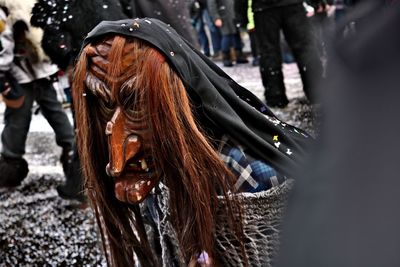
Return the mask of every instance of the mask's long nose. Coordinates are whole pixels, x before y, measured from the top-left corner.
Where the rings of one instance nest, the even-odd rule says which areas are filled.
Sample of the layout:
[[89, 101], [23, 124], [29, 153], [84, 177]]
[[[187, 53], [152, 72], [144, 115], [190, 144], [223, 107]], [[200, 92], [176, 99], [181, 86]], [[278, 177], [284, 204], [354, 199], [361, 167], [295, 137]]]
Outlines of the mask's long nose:
[[108, 138], [109, 163], [107, 164], [106, 171], [109, 176], [116, 177], [120, 176], [124, 168], [127, 161], [131, 158], [135, 156], [140, 150], [141, 144], [137, 135], [130, 134], [126, 126], [126, 119], [119, 106], [114, 113], [110, 121], [107, 123], [105, 132]]

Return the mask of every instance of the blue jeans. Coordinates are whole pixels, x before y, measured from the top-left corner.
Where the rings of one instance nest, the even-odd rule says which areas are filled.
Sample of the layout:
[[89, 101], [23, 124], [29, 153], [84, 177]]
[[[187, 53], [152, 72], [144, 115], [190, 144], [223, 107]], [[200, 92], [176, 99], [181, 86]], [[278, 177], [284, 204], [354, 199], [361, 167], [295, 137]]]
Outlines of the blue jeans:
[[210, 49], [208, 37], [205, 30], [205, 24], [201, 15], [197, 20], [196, 23], [195, 27], [197, 31], [200, 45], [203, 51], [203, 52], [206, 56], [210, 56]]
[[239, 32], [238, 32], [234, 34], [223, 35], [222, 38], [222, 52], [225, 53], [229, 53], [231, 47], [232, 47], [236, 48], [234, 49], [240, 51], [242, 50], [242, 45], [241, 38]]
[[222, 39], [220, 31], [214, 24], [213, 20], [211, 18], [207, 9], [203, 9], [202, 12], [201, 16], [197, 19], [195, 26], [198, 33], [199, 38], [199, 42], [203, 51], [205, 55], [209, 55], [210, 53], [210, 43], [207, 35], [205, 29], [206, 25], [209, 29], [211, 37], [211, 41], [213, 49], [213, 53], [215, 54], [221, 51], [221, 39]]
[[219, 28], [216, 27], [207, 9], [204, 9], [202, 15], [203, 20], [204, 22], [208, 27], [209, 28], [212, 41], [213, 51], [214, 54], [219, 53], [221, 50], [221, 45], [222, 37]]
[[42, 113], [53, 129], [56, 136], [56, 144], [64, 148], [72, 148], [74, 144], [74, 133], [70, 122], [60, 103], [57, 99], [57, 95], [50, 80], [44, 79], [40, 79], [27, 84], [21, 84], [25, 97], [23, 105], [19, 109], [8, 108], [7, 106], [4, 117], [5, 126], [1, 135], [2, 147], [1, 154], [6, 157], [15, 158], [21, 158], [25, 153], [25, 144], [29, 130], [32, 114], [32, 110], [33, 102], [35, 101], [39, 104]]

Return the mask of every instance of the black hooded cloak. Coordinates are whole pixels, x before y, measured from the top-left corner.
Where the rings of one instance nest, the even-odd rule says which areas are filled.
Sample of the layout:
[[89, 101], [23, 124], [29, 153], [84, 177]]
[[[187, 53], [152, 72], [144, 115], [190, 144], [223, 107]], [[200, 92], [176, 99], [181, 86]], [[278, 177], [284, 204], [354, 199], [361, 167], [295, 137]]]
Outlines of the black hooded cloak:
[[141, 19], [130, 19], [115, 21], [103, 21], [90, 32], [84, 42], [83, 47], [101, 37], [108, 34], [118, 34], [143, 40], [153, 46], [165, 56], [170, 65], [180, 77], [186, 89], [191, 102], [195, 108], [196, 115], [204, 125], [205, 131], [209, 128], [215, 129], [219, 132], [228, 134], [240, 144], [244, 146], [256, 157], [264, 160], [279, 172], [290, 177], [294, 177], [298, 166], [307, 153], [305, 148], [311, 139], [308, 134], [294, 127], [279, 121], [274, 115], [257, 97], [234, 81], [216, 65], [186, 41], [171, 27], [156, 19], [145, 18]]

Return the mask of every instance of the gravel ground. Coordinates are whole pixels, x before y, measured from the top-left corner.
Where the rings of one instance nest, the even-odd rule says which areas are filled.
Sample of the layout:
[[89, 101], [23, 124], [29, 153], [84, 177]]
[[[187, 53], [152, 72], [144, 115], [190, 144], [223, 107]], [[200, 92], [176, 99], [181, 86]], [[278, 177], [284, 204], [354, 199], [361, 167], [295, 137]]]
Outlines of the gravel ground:
[[79, 209], [73, 203], [59, 198], [55, 188], [62, 180], [62, 174], [49, 174], [41, 175], [31, 173], [20, 187], [12, 191], [0, 195], [0, 219], [1, 223], [0, 232], [0, 252], [1, 266], [106, 266], [99, 246], [94, 217], [90, 209]]
[[[102, 252], [93, 214], [89, 208], [84, 209], [72, 202], [59, 199], [55, 187], [63, 181], [62, 169], [59, 160], [60, 149], [56, 146], [51, 129], [41, 115], [36, 115], [33, 119], [27, 142], [27, 152], [25, 157], [29, 164], [30, 171], [29, 175], [17, 189], [0, 192], [0, 266], [106, 266], [105, 260]], [[316, 128], [313, 117], [313, 109], [304, 103], [304, 96], [296, 64], [284, 65], [285, 80], [288, 97], [291, 102], [285, 109], [272, 109], [280, 119], [314, 134]], [[223, 69], [235, 80], [264, 100], [262, 87], [258, 67], [252, 67], [249, 63], [238, 66]], [[4, 105], [0, 101], [0, 132], [2, 128]]]

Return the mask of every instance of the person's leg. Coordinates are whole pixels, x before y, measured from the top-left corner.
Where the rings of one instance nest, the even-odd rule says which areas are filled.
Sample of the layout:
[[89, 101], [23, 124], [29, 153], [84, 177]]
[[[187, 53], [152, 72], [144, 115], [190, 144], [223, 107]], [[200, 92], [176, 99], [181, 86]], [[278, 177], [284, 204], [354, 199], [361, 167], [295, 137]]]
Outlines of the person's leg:
[[238, 30], [235, 34], [232, 34], [232, 39], [236, 54], [236, 63], [239, 64], [248, 63], [248, 61], [244, 54], [243, 55], [242, 48], [243, 46], [241, 38], [240, 33]]
[[196, 22], [196, 29], [198, 34], [199, 40], [199, 42], [204, 54], [209, 57], [210, 55], [210, 50], [209, 41], [207, 35], [205, 31], [205, 26], [202, 15], [201, 17], [200, 15]]
[[303, 84], [303, 89], [307, 98], [311, 101], [315, 101], [316, 87], [322, 76], [322, 64], [317, 52], [315, 42], [311, 33], [311, 27], [310, 22], [306, 16], [304, 8], [302, 4], [296, 4], [284, 8], [284, 19], [282, 29], [289, 46], [292, 50], [294, 56], [297, 63]]
[[24, 89], [24, 102], [21, 107], [16, 109], [7, 107], [5, 111], [4, 117], [4, 121], [5, 125], [1, 136], [2, 144], [2, 149], [1, 154], [8, 158], [21, 158], [25, 153], [25, 145], [30, 125], [32, 113], [32, 107], [34, 99], [34, 91], [31, 84], [25, 84], [20, 86]]
[[36, 98], [37, 103], [40, 105], [41, 111], [43, 115], [49, 123], [55, 132], [56, 142], [60, 147], [67, 149], [72, 149], [74, 144], [74, 134], [72, 126], [65, 112], [62, 107], [61, 103], [57, 99], [57, 95], [54, 89], [51, 81], [46, 79], [41, 79], [34, 82], [35, 90], [37, 90], [41, 93]]
[[57, 191], [60, 197], [67, 199], [74, 199], [83, 202], [85, 201], [85, 195], [83, 187], [83, 183], [80, 160], [76, 146], [70, 152], [69, 150], [67, 155], [63, 155], [66, 159], [68, 163], [65, 170], [66, 181], [62, 184], [57, 187]]
[[262, 80], [265, 90], [265, 96], [267, 105], [274, 107], [284, 107], [288, 104], [288, 100], [286, 96], [282, 70], [282, 62], [280, 42], [280, 26], [281, 20], [280, 16], [281, 12], [280, 8], [271, 8], [263, 11], [254, 13], [254, 17], [257, 39], [258, 37], [260, 52], [260, 71]]
[[248, 35], [249, 35], [251, 51], [253, 59], [252, 61], [252, 65], [255, 66], [259, 66], [259, 59], [260, 61], [259, 54], [259, 50], [256, 35], [254, 28], [253, 30], [248, 31]]
[[221, 52], [221, 48], [222, 36], [220, 30], [220, 29], [215, 26], [213, 21], [211, 18], [207, 9], [204, 9], [203, 12], [203, 19], [204, 23], [208, 26], [210, 32], [212, 45], [213, 49], [213, 55], [214, 57], [218, 57], [219, 56]]
[[24, 91], [24, 103], [19, 109], [8, 108], [7, 106], [4, 116], [4, 121], [5, 125], [1, 135], [2, 149], [0, 159], [0, 187], [9, 187], [18, 186], [27, 175], [29, 170], [27, 163], [23, 157], [25, 153], [25, 145], [30, 124], [32, 113], [31, 109], [33, 104], [34, 94], [31, 84], [20, 85]]
[[231, 61], [230, 49], [232, 45], [232, 38], [230, 34], [225, 34], [227, 35], [222, 35], [222, 40], [221, 45], [223, 56], [223, 64], [225, 67], [229, 67], [233, 66], [232, 59]]
[[255, 30], [253, 29], [254, 30], [249, 30], [248, 32], [250, 43], [251, 53], [253, 57], [253, 58], [257, 57], [259, 53], [258, 48], [257, 40], [255, 34]]
[[310, 21], [311, 28], [310, 26], [311, 38], [314, 40], [316, 49], [317, 49], [318, 57], [322, 58], [325, 54], [325, 47], [324, 38], [323, 34], [324, 30], [328, 30], [324, 27], [325, 22], [325, 18], [328, 14], [326, 12], [320, 12], [322, 13], [317, 13], [313, 16], [307, 19]]
[[287, 64], [294, 63], [295, 61], [293, 54], [289, 46], [288, 45], [286, 40], [281, 30], [280, 35], [280, 40], [281, 44], [282, 56], [283, 62]]
[[47, 120], [55, 132], [57, 144], [63, 148], [62, 154], [60, 160], [61, 161], [66, 179], [66, 183], [57, 187], [57, 191], [60, 196], [66, 199], [75, 199], [80, 201], [84, 201], [84, 196], [82, 186], [82, 178], [80, 163], [74, 140], [74, 134], [72, 126], [66, 114], [62, 108], [61, 103], [57, 100], [57, 96], [51, 82], [46, 79], [35, 81], [36, 90], [40, 91], [40, 94], [36, 100], [39, 104], [43, 115]]

